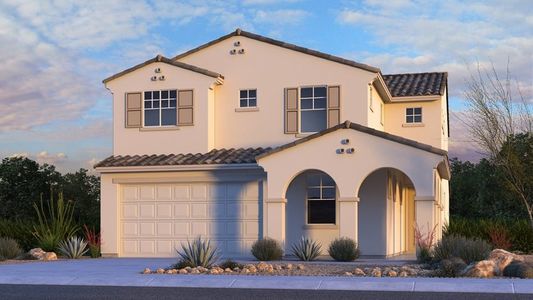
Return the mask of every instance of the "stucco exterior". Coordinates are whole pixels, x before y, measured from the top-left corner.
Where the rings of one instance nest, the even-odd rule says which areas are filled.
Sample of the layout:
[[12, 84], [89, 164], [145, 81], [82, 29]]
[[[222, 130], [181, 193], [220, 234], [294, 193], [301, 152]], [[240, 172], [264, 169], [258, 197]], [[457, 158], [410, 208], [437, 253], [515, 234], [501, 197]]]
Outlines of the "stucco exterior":
[[[175, 256], [173, 249], [188, 239], [201, 235], [214, 241], [228, 257], [250, 256], [249, 249], [254, 240], [266, 237], [277, 239], [290, 256], [290, 246], [303, 236], [317, 240], [326, 248], [335, 238], [348, 237], [358, 242], [363, 255], [371, 257], [387, 257], [415, 251], [414, 231], [415, 223], [425, 230], [435, 227], [439, 238], [448, 219], [449, 171], [446, 153], [448, 146], [448, 121], [446, 81], [427, 95], [415, 90], [408, 96], [393, 96], [379, 69], [238, 30], [233, 33], [172, 59], [157, 57], [108, 78], [103, 82], [113, 95], [113, 156], [96, 166], [101, 176], [102, 252], [107, 256]], [[192, 91], [193, 103], [186, 108], [193, 122], [179, 126], [179, 106], [176, 126], [146, 126], [143, 118], [140, 126], [127, 126], [127, 94], [159, 90]], [[298, 128], [301, 122], [301, 88], [311, 86], [335, 87], [340, 96], [326, 94], [328, 129], [315, 133], [287, 132], [287, 88], [297, 92]], [[309, 186], [305, 178], [317, 172], [329, 176], [334, 183], [334, 221], [322, 224], [309, 220]], [[252, 158], [236, 157], [228, 160], [216, 149], [261, 148], [261, 154]], [[255, 89], [257, 106], [240, 108], [240, 90]], [[421, 107], [423, 111], [422, 123], [406, 124], [406, 108]], [[330, 103], [338, 101], [334, 113], [338, 113], [339, 125], [330, 122]], [[193, 153], [190, 163], [184, 163], [181, 154]]]

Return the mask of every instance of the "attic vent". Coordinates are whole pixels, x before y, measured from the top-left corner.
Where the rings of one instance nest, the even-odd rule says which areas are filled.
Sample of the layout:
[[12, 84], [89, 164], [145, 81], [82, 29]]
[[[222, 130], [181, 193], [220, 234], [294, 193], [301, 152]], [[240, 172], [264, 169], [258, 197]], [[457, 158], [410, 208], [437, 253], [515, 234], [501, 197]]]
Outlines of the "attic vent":
[[239, 49], [238, 53], [240, 54], [244, 54], [245, 52], [245, 50], [243, 49]]
[[232, 49], [232, 51], [231, 49], [229, 53], [232, 55], [235, 55], [237, 51], [235, 50], [237, 49]]
[[239, 47], [241, 45], [240, 41], [236, 41], [235, 43], [234, 41], [234, 46], [237, 47]]

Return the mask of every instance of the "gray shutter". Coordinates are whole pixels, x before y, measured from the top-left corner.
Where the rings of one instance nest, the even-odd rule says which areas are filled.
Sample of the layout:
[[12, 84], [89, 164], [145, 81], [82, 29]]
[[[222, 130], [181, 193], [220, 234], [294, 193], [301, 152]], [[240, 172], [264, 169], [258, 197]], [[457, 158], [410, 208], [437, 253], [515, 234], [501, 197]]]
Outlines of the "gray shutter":
[[189, 126], [194, 124], [194, 107], [193, 90], [178, 90], [178, 98], [177, 121], [179, 126]]
[[298, 92], [298, 88], [285, 88], [285, 110], [284, 115], [285, 113], [285, 133], [288, 134], [298, 133], [298, 99], [299, 101]]
[[328, 128], [340, 124], [340, 86], [329, 86], [328, 89]]
[[126, 105], [125, 124], [126, 128], [141, 128], [142, 112], [141, 108], [142, 100], [141, 93], [126, 93]]

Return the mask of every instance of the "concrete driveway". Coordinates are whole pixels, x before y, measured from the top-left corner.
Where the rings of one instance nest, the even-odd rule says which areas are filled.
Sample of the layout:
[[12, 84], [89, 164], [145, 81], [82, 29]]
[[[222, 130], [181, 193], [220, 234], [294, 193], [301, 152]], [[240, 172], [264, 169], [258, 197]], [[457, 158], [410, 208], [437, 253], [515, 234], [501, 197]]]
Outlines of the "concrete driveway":
[[533, 280], [513, 279], [429, 278], [381, 278], [359, 277], [299, 276], [222, 275], [163, 275], [153, 274], [147, 275], [139, 273], [146, 267], [153, 269], [170, 266], [176, 259], [143, 259], [110, 258], [104, 259], [65, 260], [48, 262], [35, 262], [19, 264], [8, 264], [0, 265], [0, 284], [25, 284], [70, 285], [123, 286], [198, 287], [215, 288], [246, 288], [279, 289], [334, 290], [389, 291], [428, 292], [460, 292], [533, 294]]

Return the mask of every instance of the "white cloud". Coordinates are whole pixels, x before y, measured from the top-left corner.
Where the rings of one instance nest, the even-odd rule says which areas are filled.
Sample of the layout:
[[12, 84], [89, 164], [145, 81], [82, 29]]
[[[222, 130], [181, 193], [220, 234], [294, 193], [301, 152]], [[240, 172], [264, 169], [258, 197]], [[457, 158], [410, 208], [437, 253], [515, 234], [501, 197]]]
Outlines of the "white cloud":
[[272, 24], [276, 25], [297, 24], [301, 22], [305, 17], [309, 15], [307, 11], [295, 9], [280, 9], [278, 10], [260, 10], [256, 11], [254, 20], [258, 23]]

